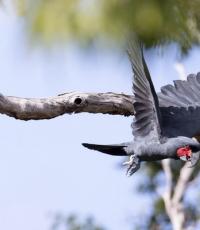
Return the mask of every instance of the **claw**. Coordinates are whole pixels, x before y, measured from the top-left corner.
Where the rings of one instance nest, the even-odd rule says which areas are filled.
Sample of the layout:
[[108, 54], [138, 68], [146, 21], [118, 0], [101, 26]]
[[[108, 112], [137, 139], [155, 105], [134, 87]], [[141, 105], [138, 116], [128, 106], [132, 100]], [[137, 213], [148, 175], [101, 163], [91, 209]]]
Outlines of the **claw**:
[[127, 165], [131, 165], [133, 163], [134, 157], [132, 154], [129, 158], [129, 161], [125, 161], [122, 165], [126, 166]]
[[129, 161], [124, 162], [123, 165], [128, 166], [126, 174], [128, 176], [130, 176], [137, 171], [140, 167], [140, 162], [138, 158], [139, 157], [134, 156], [136, 155], [131, 155], [129, 159]]

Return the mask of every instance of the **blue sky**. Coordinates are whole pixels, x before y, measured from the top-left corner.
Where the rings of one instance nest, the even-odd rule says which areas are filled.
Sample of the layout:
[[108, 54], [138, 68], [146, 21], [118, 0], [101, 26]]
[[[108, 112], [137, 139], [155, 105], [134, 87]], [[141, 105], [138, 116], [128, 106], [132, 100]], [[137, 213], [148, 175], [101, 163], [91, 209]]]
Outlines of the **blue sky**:
[[[1, 141], [0, 162], [0, 229], [9, 230], [15, 229], [26, 230], [47, 230], [51, 226], [53, 213], [60, 212], [64, 214], [76, 213], [83, 217], [93, 215], [98, 222], [103, 224], [111, 230], [129, 230], [132, 218], [138, 215], [148, 213], [150, 203], [149, 199], [134, 192], [134, 188], [138, 181], [142, 179], [142, 173], [138, 173], [129, 179], [125, 175], [125, 170], [120, 170], [117, 166], [122, 159], [104, 155], [85, 149], [81, 146], [81, 142], [102, 143], [118, 143], [132, 139], [130, 125], [132, 118], [118, 116], [83, 114], [76, 115], [66, 115], [47, 121], [19, 121], [3, 115], [0, 118], [0, 125], [1, 129], [0, 136]], [[130, 65], [126, 56], [104, 50], [88, 54], [83, 54], [76, 48], [69, 45], [62, 49], [58, 49], [51, 52], [38, 48], [31, 47], [27, 42], [22, 19], [16, 17], [5, 9], [0, 11], [0, 32], [1, 36], [0, 49], [0, 92], [6, 95], [26, 97], [45, 97], [71, 91], [96, 92], [104, 92], [111, 91], [131, 94], [131, 79], [132, 75]], [[169, 47], [161, 57], [155, 51], [153, 56], [147, 51], [146, 57], [157, 89], [164, 84], [171, 83], [173, 79], [177, 79], [178, 75], [173, 64], [178, 61], [176, 47]], [[191, 53], [189, 57], [181, 60], [185, 67], [186, 73], [195, 73], [200, 69], [199, 62], [199, 50], [195, 49]]]

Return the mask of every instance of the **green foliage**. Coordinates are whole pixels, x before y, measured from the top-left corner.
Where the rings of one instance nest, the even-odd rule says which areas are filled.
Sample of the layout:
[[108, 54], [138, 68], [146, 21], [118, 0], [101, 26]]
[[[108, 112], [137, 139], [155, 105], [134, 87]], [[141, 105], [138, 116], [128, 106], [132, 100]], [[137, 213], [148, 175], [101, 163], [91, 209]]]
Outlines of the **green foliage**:
[[64, 41], [67, 39], [72, 39], [84, 41], [90, 41], [94, 39], [99, 39], [115, 41], [124, 40], [130, 33], [135, 32], [144, 43], [148, 47], [158, 44], [162, 44], [168, 42], [177, 42], [184, 53], [194, 44], [199, 44], [200, 38], [200, 16], [199, 12], [200, 6], [200, 1], [196, 0], [170, 0], [166, 1], [160, 0], [76, 0], [16, 0], [18, 12], [25, 17], [27, 24], [27, 29], [39, 38], [48, 41]]
[[61, 229], [72, 230], [105, 230], [104, 228], [96, 224], [93, 218], [90, 217], [85, 219], [85, 220], [81, 222], [77, 217], [76, 215], [71, 215], [67, 217], [64, 216], [60, 214], [57, 214], [54, 219], [54, 222], [51, 228], [51, 230], [57, 230]]

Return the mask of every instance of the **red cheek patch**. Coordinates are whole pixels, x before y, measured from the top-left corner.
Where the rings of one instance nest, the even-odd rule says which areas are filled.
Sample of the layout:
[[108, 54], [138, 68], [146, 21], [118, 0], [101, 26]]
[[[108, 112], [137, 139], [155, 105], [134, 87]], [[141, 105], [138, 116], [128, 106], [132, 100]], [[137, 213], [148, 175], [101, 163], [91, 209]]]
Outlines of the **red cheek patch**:
[[186, 156], [186, 157], [188, 160], [191, 156], [192, 152], [190, 147], [188, 146], [184, 146], [186, 147], [182, 147], [177, 150], [177, 156], [180, 157]]

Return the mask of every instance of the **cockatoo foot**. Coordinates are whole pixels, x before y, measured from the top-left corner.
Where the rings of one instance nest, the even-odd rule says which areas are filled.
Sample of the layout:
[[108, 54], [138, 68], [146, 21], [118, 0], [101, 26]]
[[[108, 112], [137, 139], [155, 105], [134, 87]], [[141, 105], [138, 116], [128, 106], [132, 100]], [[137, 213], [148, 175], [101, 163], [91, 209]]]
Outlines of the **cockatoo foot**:
[[123, 165], [127, 166], [127, 171], [126, 175], [129, 176], [133, 175], [140, 167], [140, 162], [138, 158], [139, 157], [134, 156], [136, 155], [132, 155], [129, 157], [129, 161], [124, 162]]

